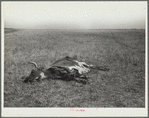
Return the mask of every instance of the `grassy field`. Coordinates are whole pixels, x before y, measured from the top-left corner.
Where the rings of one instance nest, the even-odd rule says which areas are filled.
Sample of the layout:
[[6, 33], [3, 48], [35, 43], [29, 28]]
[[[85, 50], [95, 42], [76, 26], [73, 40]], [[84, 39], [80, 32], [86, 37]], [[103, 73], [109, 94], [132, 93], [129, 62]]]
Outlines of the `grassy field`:
[[[5, 49], [4, 62], [4, 107], [113, 107], [145, 107], [145, 30], [27, 30], [5, 29], [4, 44], [5, 44], [4, 51]], [[28, 84], [23, 83], [21, 77], [25, 75], [28, 75], [33, 68], [33, 66], [28, 64], [28, 61], [35, 61], [39, 65], [48, 68], [49, 65], [56, 60], [67, 55], [70, 56], [78, 55], [78, 60], [91, 64], [102, 66], [107, 66], [111, 69], [108, 72], [104, 71], [99, 71], [95, 70], [88, 73], [90, 79], [88, 84], [83, 84], [73, 81], [51, 80], [50, 78], [41, 82], [28, 83]]]

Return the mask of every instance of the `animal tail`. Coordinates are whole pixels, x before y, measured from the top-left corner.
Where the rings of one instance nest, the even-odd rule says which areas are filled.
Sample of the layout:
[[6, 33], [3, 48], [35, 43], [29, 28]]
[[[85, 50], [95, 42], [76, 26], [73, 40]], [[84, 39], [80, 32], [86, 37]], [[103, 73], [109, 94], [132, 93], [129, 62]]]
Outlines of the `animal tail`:
[[97, 66], [91, 65], [90, 67], [91, 69], [95, 69], [103, 71], [109, 71], [110, 69], [106, 66]]

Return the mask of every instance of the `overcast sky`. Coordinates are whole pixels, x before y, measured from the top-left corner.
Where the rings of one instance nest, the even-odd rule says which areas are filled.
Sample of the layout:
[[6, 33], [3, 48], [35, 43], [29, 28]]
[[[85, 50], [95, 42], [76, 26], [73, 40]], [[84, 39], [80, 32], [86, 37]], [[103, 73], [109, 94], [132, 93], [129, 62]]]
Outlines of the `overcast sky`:
[[29, 2], [25, 1], [27, 2], [2, 2], [2, 9], [4, 22], [4, 26], [7, 28], [16, 28], [37, 29], [90, 29], [128, 29], [135, 28], [140, 29], [145, 28], [145, 23], [147, 6], [147, 2], [141, 1], [143, 2], [135, 2], [137, 1], [131, 2], [126, 1], [122, 2], [108, 2], [110, 1], [102, 2], [98, 1], [92, 2], [42, 2]]

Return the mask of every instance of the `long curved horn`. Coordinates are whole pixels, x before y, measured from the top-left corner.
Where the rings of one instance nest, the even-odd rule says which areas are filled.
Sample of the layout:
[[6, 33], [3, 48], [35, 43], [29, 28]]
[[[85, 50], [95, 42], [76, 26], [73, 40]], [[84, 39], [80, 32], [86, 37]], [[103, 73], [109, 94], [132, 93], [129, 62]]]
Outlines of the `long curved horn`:
[[38, 67], [37, 64], [38, 63], [32, 62], [27, 62], [34, 65], [36, 69]]

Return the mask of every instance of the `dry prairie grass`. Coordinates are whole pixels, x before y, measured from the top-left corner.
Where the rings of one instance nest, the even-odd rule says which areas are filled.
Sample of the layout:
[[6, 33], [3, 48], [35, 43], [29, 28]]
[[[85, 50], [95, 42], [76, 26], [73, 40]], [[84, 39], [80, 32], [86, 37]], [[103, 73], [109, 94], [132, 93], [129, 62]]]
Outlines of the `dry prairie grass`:
[[[4, 70], [4, 107], [145, 107], [145, 30], [68, 30], [20, 30], [4, 29], [8, 31], [5, 34], [5, 41]], [[26, 84], [22, 82], [21, 77], [24, 75], [28, 75], [33, 68], [32, 66], [27, 64], [28, 61], [33, 61], [37, 62], [41, 66], [48, 67], [51, 63], [60, 58], [66, 56], [66, 55], [71, 56], [78, 55], [78, 60], [83, 61], [97, 65], [103, 66], [107, 66], [110, 68], [110, 72], [100, 71], [93, 71], [88, 74], [90, 78], [89, 84], [84, 85], [73, 81], [51, 80], [44, 80], [41, 82], [35, 82], [31, 84]]]

